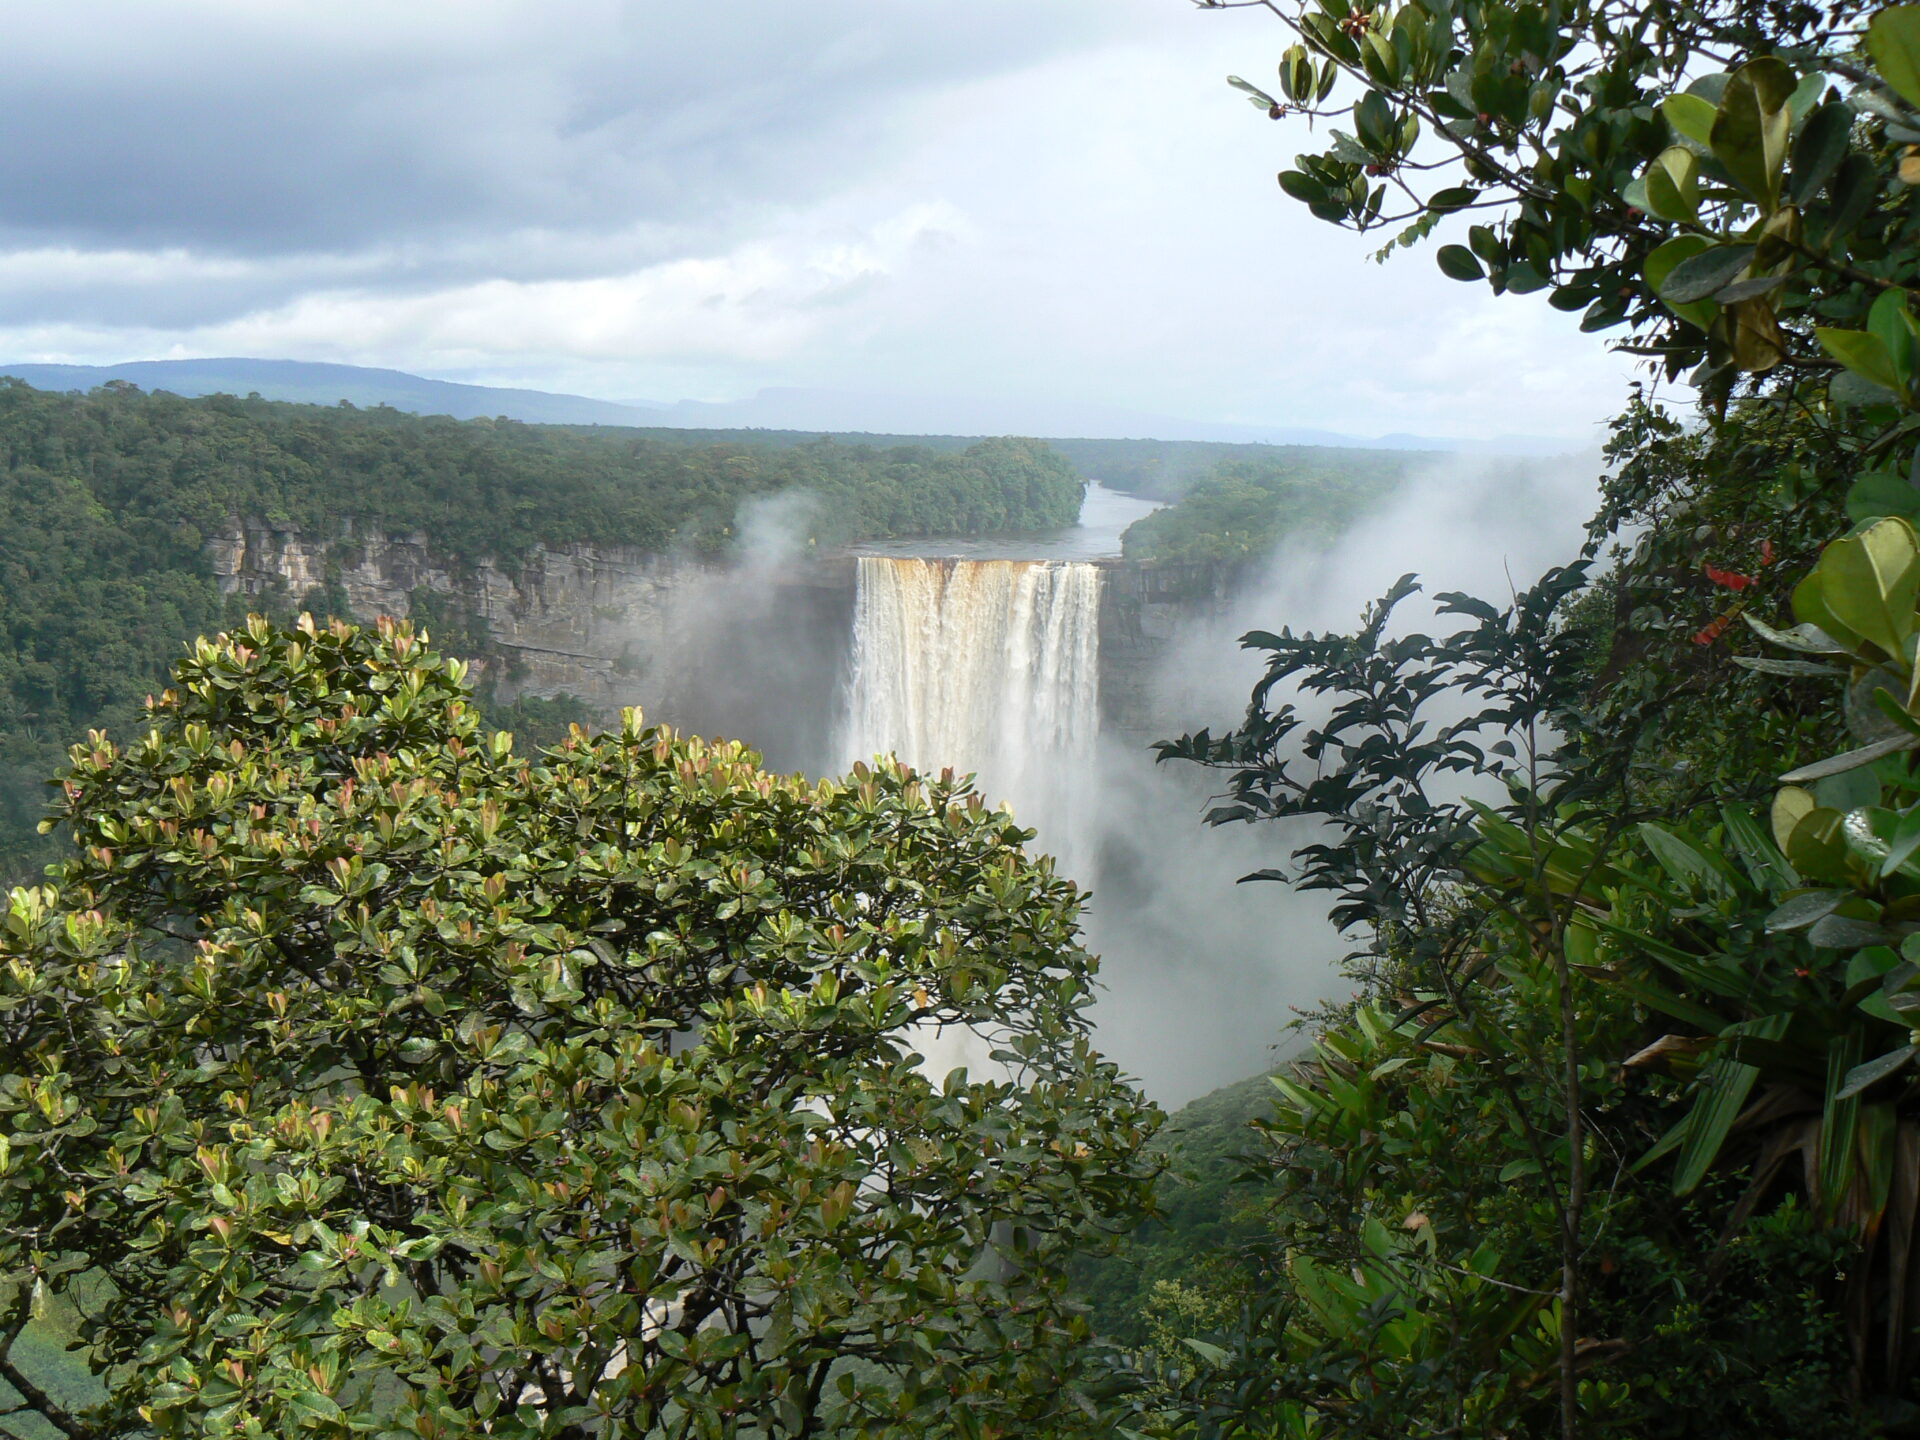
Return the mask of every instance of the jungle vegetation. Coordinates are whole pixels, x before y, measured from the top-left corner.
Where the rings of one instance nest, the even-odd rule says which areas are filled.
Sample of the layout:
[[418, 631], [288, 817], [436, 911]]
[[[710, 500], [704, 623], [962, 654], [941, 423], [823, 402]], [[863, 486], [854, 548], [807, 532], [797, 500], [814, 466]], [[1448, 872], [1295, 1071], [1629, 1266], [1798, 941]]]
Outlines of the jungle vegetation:
[[[1627, 0], [1322, 0], [1247, 6], [1280, 30], [1275, 80], [1230, 82], [1310, 148], [1278, 176], [1284, 193], [1388, 255], [1439, 238], [1438, 266], [1456, 280], [1544, 298], [1700, 398], [1677, 408], [1642, 390], [1617, 420], [1586, 548], [1508, 600], [1441, 594], [1416, 621], [1417, 577], [1404, 577], [1346, 634], [1249, 633], [1266, 669], [1239, 724], [1165, 742], [1163, 759], [1212, 767], [1223, 789], [1214, 824], [1310, 820], [1312, 841], [1252, 877], [1323, 892], [1352, 940], [1353, 999], [1312, 1018], [1309, 1056], [1283, 1070], [1244, 1150], [1229, 1262], [1196, 1267], [1147, 1296], [1130, 1429], [1192, 1437], [1920, 1435], [1920, 530], [1920, 211], [1920, 7]], [[1133, 1273], [1164, 1262], [1171, 1237], [1147, 1228]]]
[[[821, 783], [769, 775], [743, 747], [683, 740], [627, 711], [617, 731], [528, 755], [480, 723], [461, 661], [429, 651], [406, 623], [281, 627], [257, 616], [184, 659], [140, 738], [78, 746], [60, 792], [76, 853], [49, 885], [12, 891], [0, 939], [0, 1424], [37, 1420], [68, 1436], [505, 1436], [1089, 1434], [1096, 1355], [1066, 1289], [1067, 1260], [1139, 1219], [1154, 1165], [1141, 1149], [1158, 1115], [1087, 1042], [1093, 961], [1078, 944], [1075, 887], [1021, 847], [1031, 834], [951, 777], [930, 783], [891, 763]], [[912, 1046], [929, 1027], [971, 1033], [1004, 1061], [1004, 1079], [928, 1075]]]
[[[153, 705], [148, 738], [75, 749], [55, 798], [76, 848], [46, 886], [12, 892], [0, 948], [0, 1357], [8, 1404], [69, 1434], [1150, 1436], [1216, 1440], [1920, 1435], [1920, 218], [1920, 8], [1740, 0], [1218, 0], [1282, 26], [1274, 81], [1235, 80], [1266, 122], [1310, 117], [1285, 194], [1392, 253], [1427, 243], [1454, 279], [1545, 298], [1700, 397], [1679, 409], [1644, 391], [1621, 412], [1585, 550], [1501, 601], [1396, 584], [1345, 634], [1249, 633], [1266, 669], [1238, 723], [1165, 741], [1162, 756], [1219, 777], [1215, 824], [1306, 821], [1312, 839], [1249, 878], [1322, 893], [1351, 939], [1352, 1000], [1326, 1008], [1249, 1127], [1217, 1117], [1164, 1146], [1185, 1186], [1144, 1215], [1155, 1116], [1087, 1046], [1075, 896], [1003, 815], [890, 767], [809, 786], [641, 724], [527, 757], [477, 723], [457, 665], [425, 652], [409, 630], [248, 624], [197, 647]], [[907, 1026], [930, 1016], [993, 1031], [1016, 1078], [935, 1083], [909, 1063]], [[105, 1390], [78, 1411], [28, 1373], [57, 1333]], [[1123, 1228], [1146, 1245], [1103, 1274], [1081, 1254]], [[1104, 1347], [1065, 1290], [1074, 1270], [1103, 1308]]]
[[[395, 410], [307, 406], [221, 397], [189, 400], [112, 384], [86, 396], [51, 394], [0, 381], [0, 877], [25, 878], [52, 852], [34, 833], [66, 748], [102, 724], [125, 734], [191, 638], [244, 618], [218, 591], [205, 546], [244, 519], [337, 541], [335, 560], [370, 529], [420, 535], [455, 567], [492, 559], [510, 565], [533, 544], [597, 543], [714, 554], [733, 544], [742, 508], [760, 497], [804, 491], [810, 501], [788, 515], [818, 544], [899, 535], [1037, 529], [1069, 524], [1077, 516], [1083, 481], [1037, 441], [979, 440], [956, 452], [846, 446], [825, 439], [792, 446], [668, 443], [616, 432], [415, 417]], [[487, 643], [461, 617], [422, 594], [420, 615], [460, 654]], [[326, 588], [254, 601], [289, 621], [303, 606], [324, 614], [342, 606]], [[502, 723], [539, 724], [545, 739], [565, 732], [524, 706]]]
[[1175, 502], [1209, 479], [1234, 474], [1276, 483], [1321, 481], [1368, 490], [1388, 485], [1445, 457], [1439, 452], [1345, 447], [1190, 441], [1056, 439], [1048, 441], [1083, 473], [1110, 487], [1151, 499]]
[[1144, 561], [1236, 565], [1264, 559], [1285, 542], [1328, 542], [1390, 499], [1404, 482], [1413, 462], [1369, 463], [1369, 459], [1324, 452], [1318, 455], [1225, 460], [1184, 491], [1178, 501], [1135, 522], [1122, 537], [1125, 557]]

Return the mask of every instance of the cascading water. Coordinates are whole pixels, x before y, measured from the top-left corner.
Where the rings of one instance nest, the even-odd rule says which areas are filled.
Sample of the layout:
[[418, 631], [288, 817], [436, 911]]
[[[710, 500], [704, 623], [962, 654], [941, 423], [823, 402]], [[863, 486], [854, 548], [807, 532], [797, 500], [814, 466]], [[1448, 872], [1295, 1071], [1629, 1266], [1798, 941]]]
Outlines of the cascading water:
[[1098, 628], [1101, 570], [1094, 564], [861, 557], [858, 569], [851, 686], [844, 758], [848, 762], [890, 752], [922, 771], [976, 772], [989, 801], [1009, 803], [1023, 823], [1040, 828], [1043, 847], [1067, 860], [1074, 848], [1075, 762], [1088, 760], [1100, 718]]
[[[923, 772], [975, 773], [989, 803], [1007, 803], [1021, 822], [1040, 831], [1038, 847], [1057, 856], [1065, 873], [1080, 877], [1087, 844], [1077, 820], [1098, 727], [1100, 568], [1088, 563], [861, 557], [858, 566], [850, 692], [843, 752], [845, 764], [890, 753]], [[993, 1036], [964, 1028], [927, 1032], [918, 1039], [928, 1070], [936, 1076], [961, 1066], [977, 1074], [995, 1070]]]

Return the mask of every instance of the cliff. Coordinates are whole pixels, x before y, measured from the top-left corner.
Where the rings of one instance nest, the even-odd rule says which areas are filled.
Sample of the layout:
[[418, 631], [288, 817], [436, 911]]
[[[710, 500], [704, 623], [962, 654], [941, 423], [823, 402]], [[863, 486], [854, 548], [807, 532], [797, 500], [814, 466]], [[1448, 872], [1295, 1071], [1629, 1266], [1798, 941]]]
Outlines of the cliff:
[[[458, 618], [458, 635], [440, 637], [472, 652], [479, 682], [499, 697], [573, 695], [606, 714], [628, 703], [695, 733], [740, 735], [763, 748], [777, 767], [811, 769], [828, 765], [847, 672], [856, 569], [853, 559], [828, 557], [736, 569], [619, 546], [534, 547], [520, 564], [450, 565], [418, 537], [365, 529], [329, 540], [251, 520], [236, 523], [208, 543], [208, 558], [223, 593], [345, 610], [359, 619], [420, 614], [424, 597], [438, 597], [442, 614]], [[1190, 725], [1191, 713], [1170, 714], [1166, 681], [1173, 640], [1183, 625], [1227, 611], [1237, 577], [1232, 567], [1104, 561], [1100, 630], [1102, 725], [1144, 741]]]
[[[1191, 639], [1196, 625], [1227, 623], [1246, 567], [1216, 563], [1168, 563], [1117, 560], [1100, 562], [1104, 571], [1100, 622], [1102, 727], [1145, 743], [1195, 727], [1195, 699], [1179, 674], [1178, 639]], [[1212, 637], [1219, 643], [1230, 643], [1230, 636]]]
[[420, 614], [434, 597], [442, 614], [457, 618], [458, 635], [441, 638], [472, 654], [478, 683], [498, 697], [573, 695], [603, 713], [637, 703], [652, 717], [700, 734], [747, 737], [781, 768], [809, 767], [826, 750], [844, 679], [853, 590], [852, 564], [761, 566], [739, 570], [617, 546], [534, 547], [517, 566], [488, 561], [468, 568], [449, 565], [418, 537], [364, 530], [328, 540], [254, 521], [237, 522], [207, 544], [209, 561], [223, 593], [345, 611], [359, 619]]

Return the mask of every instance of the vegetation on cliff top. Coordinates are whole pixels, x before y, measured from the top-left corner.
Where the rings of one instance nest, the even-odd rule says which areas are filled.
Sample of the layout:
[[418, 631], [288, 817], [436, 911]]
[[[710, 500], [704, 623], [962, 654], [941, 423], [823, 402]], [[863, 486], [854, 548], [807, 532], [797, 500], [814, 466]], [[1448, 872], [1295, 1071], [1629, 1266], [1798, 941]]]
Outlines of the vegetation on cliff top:
[[1122, 539], [1127, 559], [1167, 562], [1236, 563], [1263, 558], [1286, 542], [1329, 542], [1394, 495], [1406, 481], [1407, 469], [1328, 452], [1320, 455], [1233, 459], [1220, 462], [1210, 475], [1193, 483], [1176, 503], [1134, 522]]
[[[672, 444], [623, 434], [213, 397], [195, 401], [113, 385], [86, 396], [51, 394], [0, 382], [0, 875], [20, 876], [50, 852], [33, 838], [51, 773], [88, 728], [106, 724], [124, 733], [190, 638], [236, 619], [215, 585], [205, 545], [243, 518], [326, 538], [364, 534], [370, 527], [418, 535], [454, 564], [517, 557], [533, 544], [596, 543], [713, 553], [730, 545], [742, 507], [760, 497], [803, 490], [812, 499], [785, 516], [822, 543], [897, 535], [1035, 529], [1072, 523], [1083, 484], [1060, 458], [1032, 440], [987, 439], [958, 452], [878, 450], [823, 441], [789, 447]], [[280, 597], [280, 610], [340, 608], [328, 591]]]

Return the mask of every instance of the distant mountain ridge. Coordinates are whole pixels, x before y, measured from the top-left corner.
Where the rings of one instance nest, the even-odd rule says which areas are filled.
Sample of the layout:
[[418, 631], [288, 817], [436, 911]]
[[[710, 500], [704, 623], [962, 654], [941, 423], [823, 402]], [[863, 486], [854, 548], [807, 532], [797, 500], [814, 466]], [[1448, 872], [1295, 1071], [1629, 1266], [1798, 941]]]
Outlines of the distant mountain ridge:
[[532, 423], [640, 426], [662, 424], [661, 410], [564, 394], [435, 380], [395, 370], [316, 362], [240, 358], [140, 361], [104, 366], [29, 363], [0, 365], [0, 374], [14, 376], [41, 390], [89, 390], [113, 380], [125, 380], [145, 390], [163, 390], [189, 397], [221, 393], [244, 395], [255, 392], [268, 399], [331, 405], [344, 400], [363, 409], [383, 404], [415, 413], [447, 415], [457, 419], [507, 417]]
[[1506, 435], [1472, 442], [1404, 434], [1367, 438], [1308, 428], [1249, 426], [1193, 421], [1097, 405], [797, 388], [767, 388], [751, 399], [717, 403], [686, 401], [668, 405], [431, 379], [402, 371], [322, 362], [227, 357], [136, 361], [98, 366], [25, 362], [0, 365], [0, 372], [40, 389], [85, 391], [115, 380], [186, 396], [257, 393], [268, 399], [320, 404], [387, 405], [400, 410], [465, 419], [505, 417], [529, 423], [710, 430], [758, 429], [897, 436], [1026, 434], [1032, 436], [1522, 454], [1555, 454], [1583, 447], [1575, 439]]

